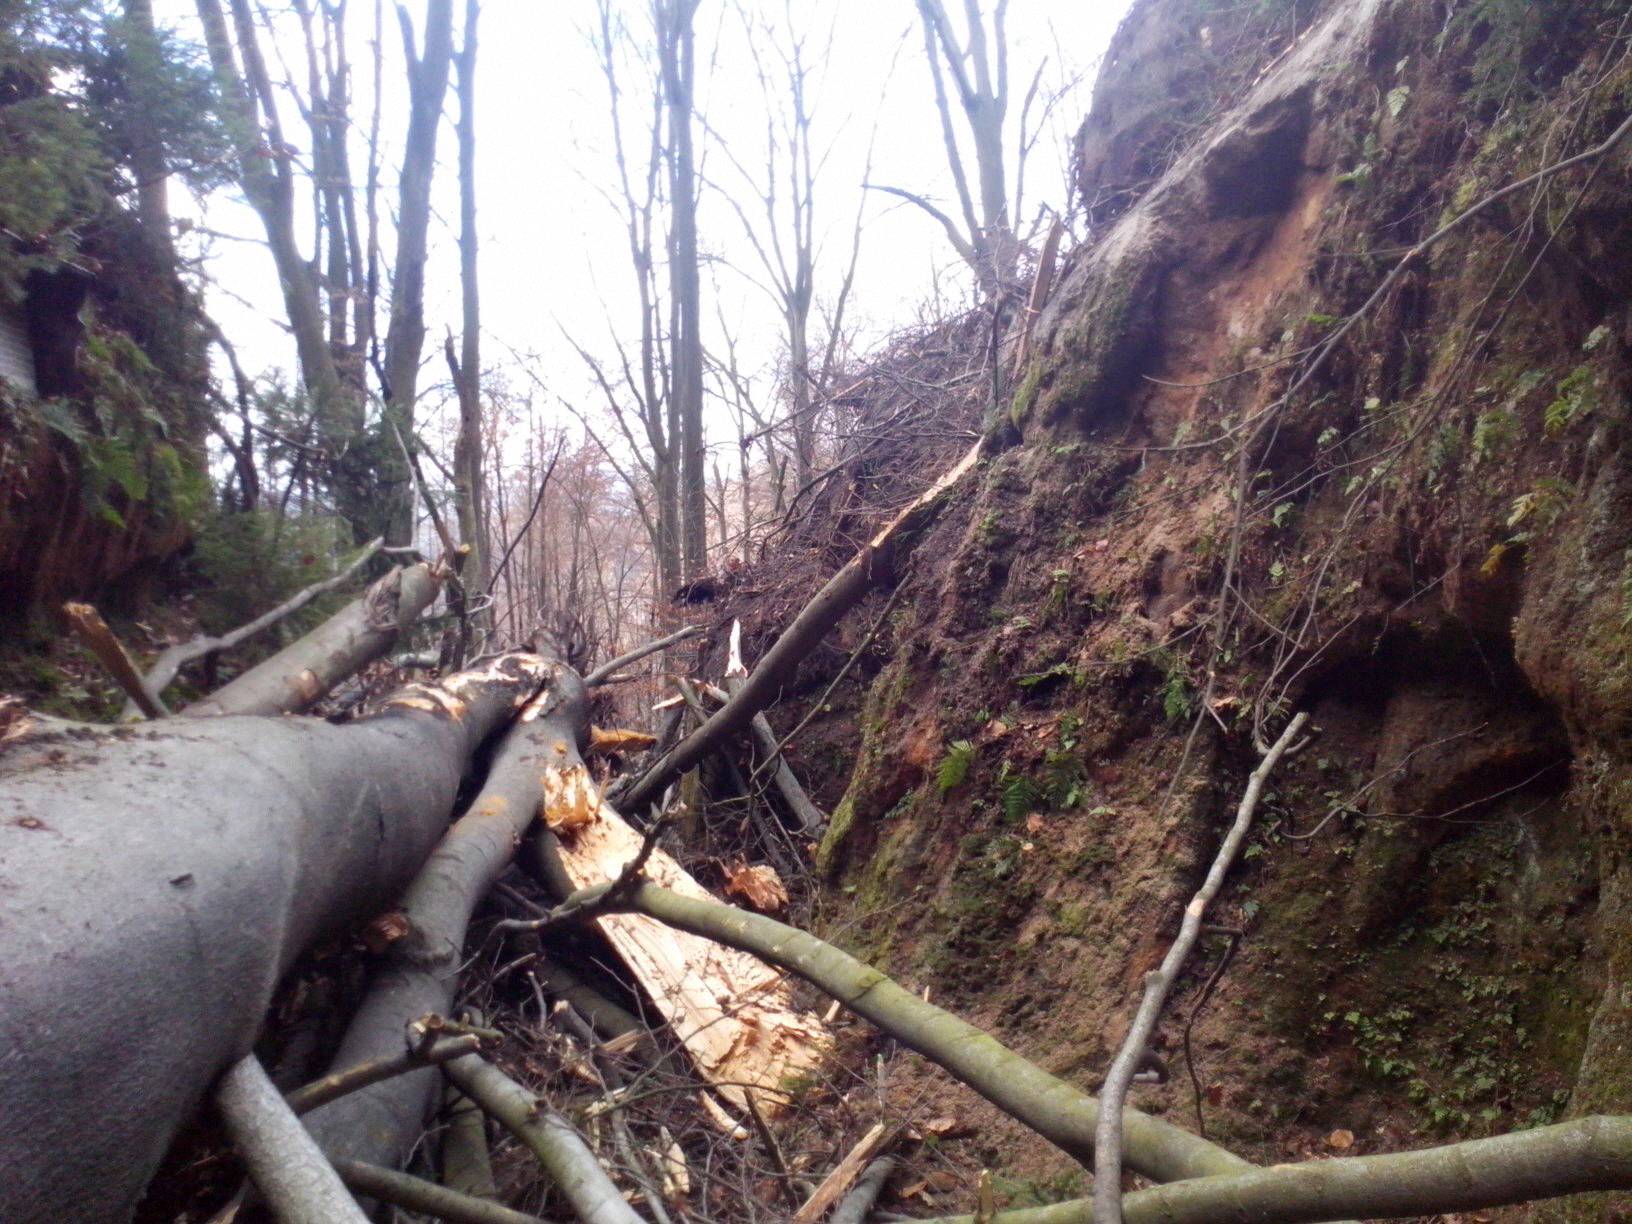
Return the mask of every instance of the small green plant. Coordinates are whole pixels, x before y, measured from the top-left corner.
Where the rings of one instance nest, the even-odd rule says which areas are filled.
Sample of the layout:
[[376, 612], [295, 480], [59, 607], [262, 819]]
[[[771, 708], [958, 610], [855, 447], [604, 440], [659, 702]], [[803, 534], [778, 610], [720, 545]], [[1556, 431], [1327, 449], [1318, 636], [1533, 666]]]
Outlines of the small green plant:
[[1596, 406], [1597, 398], [1591, 370], [1585, 366], [1578, 366], [1557, 385], [1555, 399], [1545, 408], [1544, 424], [1548, 436], [1556, 436], [1593, 411]]
[[1030, 779], [1013, 768], [1010, 762], [1004, 761], [999, 771], [996, 781], [1000, 806], [1006, 822], [1012, 825], [1017, 824], [1029, 814], [1036, 805], [1039, 797], [1038, 789]]
[[1187, 671], [1183, 661], [1176, 656], [1168, 655], [1162, 659], [1164, 670], [1164, 681], [1161, 691], [1163, 714], [1170, 723], [1178, 723], [1190, 717], [1193, 708], [1192, 691]]
[[948, 747], [938, 768], [936, 777], [937, 785], [943, 793], [951, 790], [962, 784], [967, 778], [975, 756], [976, 750], [972, 742], [966, 739], [952, 742]]
[[1509, 408], [1484, 410], [1475, 421], [1472, 433], [1472, 454], [1476, 464], [1484, 463], [1505, 449], [1511, 442], [1517, 432], [1518, 418]]

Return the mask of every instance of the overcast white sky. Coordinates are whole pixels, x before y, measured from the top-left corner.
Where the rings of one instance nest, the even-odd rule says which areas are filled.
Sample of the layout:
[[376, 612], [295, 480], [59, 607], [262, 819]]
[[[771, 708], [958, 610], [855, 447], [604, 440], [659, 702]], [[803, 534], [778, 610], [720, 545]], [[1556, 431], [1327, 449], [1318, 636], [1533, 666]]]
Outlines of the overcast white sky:
[[[630, 334], [632, 290], [621, 220], [601, 193], [614, 185], [606, 88], [586, 32], [596, 18], [593, 0], [484, 0], [478, 76], [478, 193], [486, 365], [508, 361], [510, 349], [540, 355], [534, 369], [553, 391], [590, 408], [596, 403], [577, 360], [559, 339], [563, 325], [592, 350], [610, 352], [610, 330]], [[859, 188], [876, 122], [873, 179], [923, 193], [955, 211], [913, 0], [743, 0], [750, 9], [809, 29], [811, 81], [816, 147], [829, 149], [817, 186], [817, 228], [827, 236], [827, 260], [817, 268], [819, 298], [841, 273], [857, 205], [867, 209], [854, 315], [876, 336], [911, 318], [940, 275], [953, 288], [964, 280], [940, 227], [912, 206]], [[1064, 75], [1082, 74], [1081, 86], [1059, 106], [1027, 166], [1027, 220], [1039, 204], [1064, 202], [1065, 143], [1086, 110], [1093, 72], [1127, 0], [1016, 0], [1010, 5], [1011, 149], [1026, 86], [1045, 55], [1044, 90], [1057, 88]], [[706, 176], [727, 189], [741, 184], [713, 141], [725, 141], [749, 167], [763, 163], [765, 108], [758, 79], [742, 45], [739, 11], [724, 0], [704, 0], [698, 16], [698, 108], [713, 134], [699, 133]], [[216, 242], [210, 271], [224, 288], [210, 293], [209, 306], [254, 370], [293, 366], [292, 346], [278, 324], [281, 303], [268, 254], [257, 245]], [[451, 88], [439, 150], [440, 172], [428, 283], [429, 357], [438, 357], [444, 325], [458, 326], [454, 96]], [[705, 327], [721, 312], [739, 332], [749, 367], [768, 375], [777, 357], [777, 319], [768, 298], [723, 266], [705, 290]], [[725, 264], [751, 269], [755, 259], [735, 215], [706, 187], [700, 217], [702, 247]], [[370, 4], [352, 0], [355, 120], [367, 122]], [[391, 136], [405, 121], [401, 47], [387, 3], [385, 124]], [[258, 239], [258, 221], [230, 192], [207, 201], [204, 222], [214, 229]], [[191, 0], [159, 0], [159, 19], [197, 37]], [[626, 20], [637, 31], [648, 25], [646, 0], [625, 0]], [[291, 105], [283, 114], [288, 137], [299, 146], [299, 119]], [[386, 175], [394, 197], [394, 146]], [[440, 361], [422, 382], [442, 381]], [[303, 62], [300, 48], [290, 44], [289, 63]], [[949, 5], [961, 27], [963, 6]]]

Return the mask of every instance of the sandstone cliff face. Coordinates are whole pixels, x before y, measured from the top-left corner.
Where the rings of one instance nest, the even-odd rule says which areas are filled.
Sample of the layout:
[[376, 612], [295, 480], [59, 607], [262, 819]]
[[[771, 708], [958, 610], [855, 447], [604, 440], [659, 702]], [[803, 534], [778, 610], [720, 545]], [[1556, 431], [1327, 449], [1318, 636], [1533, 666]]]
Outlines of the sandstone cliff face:
[[[1276, 730], [1289, 708], [1309, 709], [1321, 734], [1275, 781], [1273, 800], [1217, 918], [1242, 935], [1210, 938], [1162, 1029], [1176, 1076], [1137, 1100], [1263, 1160], [1316, 1151], [1340, 1127], [1368, 1151], [1504, 1130], [1574, 1113], [1624, 1110], [1632, 1082], [1632, 459], [1628, 444], [1632, 323], [1632, 144], [1503, 199], [1414, 258], [1306, 377], [1309, 364], [1415, 244], [1495, 190], [1601, 141], [1632, 108], [1625, 6], [1334, 0], [1321, 6], [1140, 0], [1113, 49], [1081, 141], [1081, 180], [1096, 223], [1042, 317], [1033, 363], [1014, 380], [1004, 448], [925, 544], [894, 632], [896, 651], [865, 697], [859, 754], [821, 860], [867, 921], [846, 928], [850, 941], [1081, 1084], [1096, 1085], [1251, 767], [1253, 734]], [[1071, 1176], [992, 1119], [980, 1154], [1018, 1177]], [[1581, 1203], [1536, 1217], [1603, 1219], [1627, 1204]]]

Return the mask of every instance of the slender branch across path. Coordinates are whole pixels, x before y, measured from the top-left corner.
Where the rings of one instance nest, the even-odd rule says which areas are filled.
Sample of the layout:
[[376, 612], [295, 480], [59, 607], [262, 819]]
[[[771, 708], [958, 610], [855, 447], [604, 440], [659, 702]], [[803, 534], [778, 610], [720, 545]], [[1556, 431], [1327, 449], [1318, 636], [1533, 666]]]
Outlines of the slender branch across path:
[[[1343, 1217], [1402, 1219], [1484, 1209], [1580, 1193], [1632, 1189], [1632, 1116], [1593, 1116], [1547, 1127], [1405, 1153], [1317, 1160], [1171, 1184], [1129, 1194], [1122, 1205], [1126, 1224], [1315, 1224]], [[1098, 1224], [1092, 1203], [1084, 1198], [1039, 1208], [997, 1213], [987, 1224]], [[975, 1224], [972, 1216], [924, 1220], [920, 1224]]]
[[[384, 539], [376, 538], [363, 548], [353, 560], [334, 575], [308, 586], [280, 604], [252, 620], [222, 635], [202, 635], [163, 650], [141, 680], [143, 692], [154, 702], [162, 700], [162, 692], [188, 663], [216, 652], [234, 648], [304, 608], [321, 595], [347, 582], [380, 551]], [[133, 721], [137, 713], [145, 713], [134, 694], [120, 715], [121, 721]]]
[[[765, 916], [688, 897], [647, 883], [629, 891], [619, 904], [667, 924], [753, 954], [808, 981], [907, 1046], [928, 1057], [1002, 1109], [1081, 1162], [1090, 1162], [1099, 1103], [1090, 1095], [1037, 1067], [984, 1031], [907, 991], [882, 973], [812, 935]], [[1129, 1165], [1156, 1181], [1206, 1177], [1251, 1168], [1248, 1162], [1211, 1143], [1160, 1120], [1130, 1109], [1124, 1118]]]

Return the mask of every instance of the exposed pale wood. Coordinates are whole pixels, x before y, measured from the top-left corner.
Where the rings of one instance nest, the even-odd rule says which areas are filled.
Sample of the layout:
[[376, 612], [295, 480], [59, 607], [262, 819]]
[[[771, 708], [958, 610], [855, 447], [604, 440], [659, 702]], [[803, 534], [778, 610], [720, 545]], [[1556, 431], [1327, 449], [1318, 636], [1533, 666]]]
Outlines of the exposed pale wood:
[[[817, 1017], [795, 1009], [785, 976], [751, 955], [670, 927], [641, 914], [614, 914], [596, 922], [687, 1049], [697, 1067], [731, 1108], [747, 1112], [746, 1084], [769, 1113], [786, 1104], [783, 1084], [818, 1065], [829, 1045], [827, 1031]], [[546, 819], [559, 838], [561, 864], [575, 889], [612, 881], [641, 848], [642, 837], [603, 800], [584, 766], [546, 767]], [[661, 848], [654, 848], [646, 865], [645, 878], [684, 896], [705, 901], [718, 901]]]
[[88, 604], [71, 602], [63, 604], [62, 613], [76, 634], [135, 705], [147, 718], [161, 718], [168, 715], [168, 711], [156, 696], [148, 692], [137, 669], [96, 608]]
[[815, 1224], [849, 1190], [869, 1164], [894, 1138], [894, 1130], [881, 1122], [875, 1124], [827, 1176], [793, 1217], [793, 1224]]

